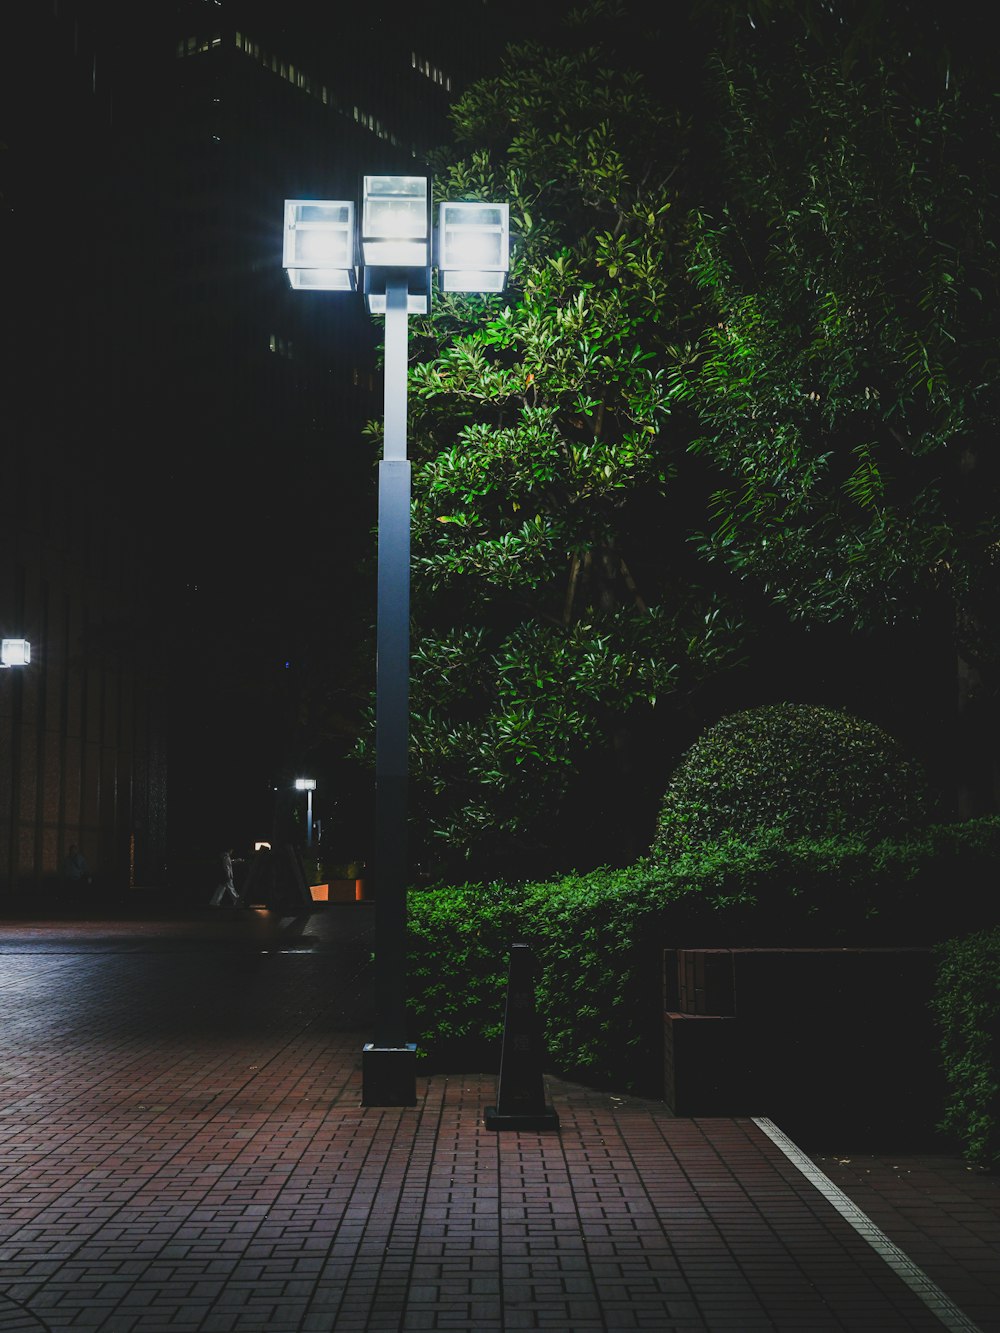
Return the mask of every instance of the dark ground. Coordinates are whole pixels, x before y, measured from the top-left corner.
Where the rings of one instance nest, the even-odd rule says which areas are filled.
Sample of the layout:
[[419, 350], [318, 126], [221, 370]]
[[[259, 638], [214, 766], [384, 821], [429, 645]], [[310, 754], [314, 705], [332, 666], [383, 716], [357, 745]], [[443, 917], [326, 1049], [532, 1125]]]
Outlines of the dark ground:
[[0, 1111], [0, 1331], [99, 1329], [112, 1333], [221, 1333], [225, 1330], [605, 1330], [651, 1328], [683, 1332], [964, 1330], [1000, 1333], [1000, 1182], [946, 1155], [809, 1153], [783, 1143], [781, 1127], [757, 1118], [677, 1119], [661, 1103], [547, 1078], [547, 1095], [561, 1118], [558, 1132], [489, 1132], [482, 1117], [496, 1095], [496, 1077], [471, 1070], [420, 1074], [415, 1108], [361, 1108], [360, 1052], [369, 1035], [372, 907], [365, 904], [285, 917], [269, 912], [134, 913], [130, 919], [0, 920], [0, 988], [4, 1018]]

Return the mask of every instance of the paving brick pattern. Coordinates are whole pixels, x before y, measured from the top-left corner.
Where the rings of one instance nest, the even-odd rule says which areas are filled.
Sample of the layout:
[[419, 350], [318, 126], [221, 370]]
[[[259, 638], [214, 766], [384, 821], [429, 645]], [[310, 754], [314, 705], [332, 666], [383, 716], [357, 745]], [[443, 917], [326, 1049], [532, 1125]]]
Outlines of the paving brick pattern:
[[937, 1284], [950, 1295], [984, 1333], [1000, 1333], [1000, 1176], [973, 1169], [957, 1157], [932, 1153], [876, 1155], [863, 1153], [814, 1154], [818, 1167]]
[[[487, 1132], [481, 1117], [497, 1091], [492, 1074], [420, 1075], [416, 1108], [361, 1108], [360, 1049], [369, 1036], [369, 909], [342, 908], [298, 924], [256, 913], [198, 922], [50, 925], [0, 922], [0, 1001], [4, 1018], [0, 1079], [0, 1333], [107, 1329], [107, 1333], [282, 1333], [293, 1330], [580, 1330], [714, 1333], [941, 1330], [942, 1324], [750, 1119], [673, 1119], [664, 1104], [548, 1080], [546, 1092], [560, 1114], [560, 1132]], [[925, 1266], [945, 1289], [980, 1300], [975, 1315], [990, 1333], [989, 1278], [967, 1272], [962, 1255], [936, 1249]], [[988, 1200], [977, 1199], [976, 1239], [989, 1244]], [[885, 1197], [884, 1213], [900, 1221], [900, 1199]], [[912, 1182], [916, 1200], [942, 1175]]]

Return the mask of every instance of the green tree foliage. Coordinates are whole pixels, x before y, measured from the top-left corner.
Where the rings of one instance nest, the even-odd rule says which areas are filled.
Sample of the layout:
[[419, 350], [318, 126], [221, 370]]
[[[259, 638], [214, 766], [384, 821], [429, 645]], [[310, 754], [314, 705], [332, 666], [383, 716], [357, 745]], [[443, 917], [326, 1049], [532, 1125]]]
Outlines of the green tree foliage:
[[[604, 868], [538, 883], [439, 886], [409, 893], [408, 965], [410, 1037], [443, 1069], [497, 1058], [502, 1029], [509, 948], [513, 940], [530, 944], [539, 964], [537, 999], [548, 1051], [556, 1069], [572, 1077], [662, 1095], [663, 950], [694, 941], [725, 947], [929, 946], [949, 936], [982, 930], [991, 919], [1000, 837], [1000, 817], [957, 824], [925, 825], [909, 835], [883, 841], [840, 834], [792, 839], [779, 834], [743, 842], [731, 837], [708, 844], [663, 865], [648, 857], [615, 871]], [[958, 951], [943, 976], [939, 1012], [949, 1034], [943, 1049], [964, 1090], [973, 1079], [979, 1109], [992, 1097], [991, 1132], [995, 1148], [997, 1052], [983, 1046], [983, 1034], [996, 1032], [996, 931], [992, 934], [992, 973], [983, 964], [970, 971], [970, 985], [961, 984], [963, 957]], [[961, 1115], [979, 1110], [967, 1099]], [[978, 996], [973, 1013], [968, 996]]]
[[891, 624], [949, 606], [960, 644], [974, 661], [996, 663], [1000, 645], [995, 612], [1000, 556], [998, 475], [992, 441], [1000, 409], [997, 363], [1000, 274], [996, 237], [1000, 211], [1000, 125], [997, 102], [964, 85], [929, 94], [900, 59], [870, 57], [845, 74], [842, 60], [815, 61], [804, 46], [793, 45], [779, 65], [749, 58], [716, 65], [720, 95], [719, 187], [690, 218], [689, 270], [702, 306], [704, 331], [669, 377], [671, 400], [689, 404], [700, 428], [695, 446], [723, 474], [702, 548], [769, 592], [793, 617], [867, 626]]
[[903, 53], [911, 75], [925, 84], [945, 89], [957, 81], [962, 83], [979, 68], [990, 71], [992, 54], [982, 41], [982, 12], [978, 0], [955, 0], [947, 6], [930, 7], [919, 0], [693, 0], [690, 16], [710, 34], [712, 47], [729, 59], [752, 43], [758, 50], [773, 43], [777, 47], [791, 39], [805, 45], [811, 56], [834, 58], [844, 74], [853, 74], [888, 52]]
[[668, 785], [651, 853], [653, 859], [668, 860], [729, 838], [750, 842], [778, 831], [783, 839], [834, 835], [869, 838], [893, 836], [919, 825], [926, 814], [926, 781], [922, 771], [884, 730], [869, 721], [823, 707], [788, 703], [750, 708], [727, 716], [706, 731], [685, 755]]
[[503, 297], [437, 297], [430, 317], [412, 324], [410, 381], [411, 453], [414, 458], [412, 744], [416, 832], [429, 828], [444, 860], [465, 858], [490, 869], [572, 863], [573, 850], [560, 842], [560, 819], [580, 833], [597, 787], [608, 796], [599, 819], [614, 821], [634, 736], [651, 727], [658, 701], [732, 662], [739, 642], [739, 617], [694, 580], [686, 529], [671, 501], [675, 463], [682, 446], [666, 430], [665, 378], [683, 319], [676, 302], [671, 222], [684, 143], [683, 127], [656, 103], [637, 76], [604, 67], [596, 50], [560, 55], [531, 44], [510, 49], [499, 76], [477, 83], [452, 112], [456, 146], [438, 165], [434, 184], [439, 198], [508, 200], [514, 249], [509, 290]]
[[992, 928], [952, 940], [942, 946], [933, 1006], [940, 1033], [940, 1052], [949, 1091], [942, 1128], [955, 1135], [969, 1163], [994, 1171], [1000, 1170], [1000, 929]]

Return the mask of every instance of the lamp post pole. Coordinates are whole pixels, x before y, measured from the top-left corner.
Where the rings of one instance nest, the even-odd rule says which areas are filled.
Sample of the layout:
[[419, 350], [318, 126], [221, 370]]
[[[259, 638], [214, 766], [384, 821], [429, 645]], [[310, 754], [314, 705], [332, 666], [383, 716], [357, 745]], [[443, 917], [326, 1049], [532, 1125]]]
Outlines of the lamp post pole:
[[411, 467], [406, 455], [408, 314], [406, 277], [386, 279], [384, 379], [384, 451], [378, 469], [378, 546], [376, 684], [376, 797], [375, 820], [376, 920], [375, 960], [376, 1022], [374, 1043], [363, 1053], [370, 1064], [378, 1051], [406, 1051], [405, 978], [407, 800], [409, 721], [410, 518]]
[[317, 785], [315, 779], [307, 778], [300, 778], [295, 780], [295, 789], [301, 791], [305, 791], [307, 796], [306, 835], [306, 846], [311, 848], [312, 842], [313, 820], [313, 792]]
[[[12, 686], [14, 690], [11, 710], [10, 749], [10, 771], [16, 782], [21, 772], [21, 763], [22, 669], [31, 663], [31, 646], [29, 641], [21, 638], [1, 638], [0, 643], [0, 671], [13, 670]], [[8, 880], [13, 883], [15, 867], [15, 849], [17, 844], [14, 821], [15, 805], [12, 801], [10, 808], [10, 827], [7, 831], [10, 854], [7, 869]]]
[[[385, 315], [384, 388], [384, 448], [378, 474], [378, 559], [376, 672], [375, 951], [376, 1022], [373, 1042], [363, 1046], [363, 1106], [400, 1106], [416, 1104], [415, 1045], [406, 1042], [405, 996], [409, 707], [410, 471], [406, 442], [408, 314], [429, 311], [432, 250], [429, 179], [415, 176], [365, 176], [359, 235], [355, 237], [355, 204], [349, 200], [286, 200], [283, 263], [294, 290], [363, 292], [371, 313]], [[437, 263], [442, 290], [449, 292], [501, 292], [505, 286], [509, 257], [508, 205], [457, 201], [441, 204]]]

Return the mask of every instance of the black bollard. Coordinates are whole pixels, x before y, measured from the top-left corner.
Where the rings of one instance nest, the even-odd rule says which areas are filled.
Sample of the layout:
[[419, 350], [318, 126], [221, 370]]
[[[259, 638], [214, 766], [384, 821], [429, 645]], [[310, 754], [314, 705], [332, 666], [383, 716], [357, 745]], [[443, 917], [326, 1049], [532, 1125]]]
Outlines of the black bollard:
[[551, 1105], [546, 1105], [542, 1073], [545, 1050], [536, 1010], [533, 957], [528, 945], [515, 943], [511, 950], [502, 1047], [496, 1106], [487, 1108], [485, 1115], [486, 1129], [507, 1130], [559, 1129], [559, 1117]]

